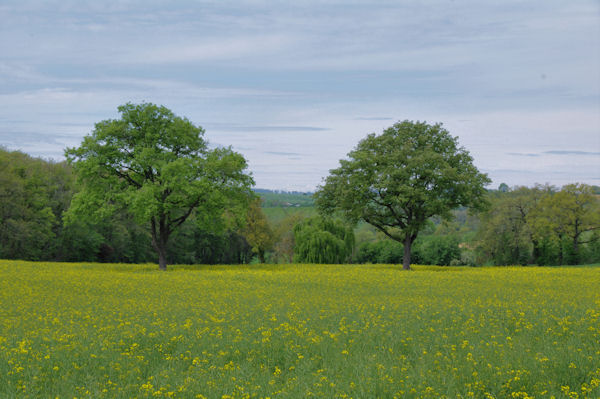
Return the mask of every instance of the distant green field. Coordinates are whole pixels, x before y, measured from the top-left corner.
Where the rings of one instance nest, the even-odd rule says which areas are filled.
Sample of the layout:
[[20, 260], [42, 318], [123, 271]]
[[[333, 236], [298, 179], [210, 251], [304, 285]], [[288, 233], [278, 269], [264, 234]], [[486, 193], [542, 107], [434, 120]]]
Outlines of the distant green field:
[[310, 207], [314, 206], [314, 200], [311, 193], [299, 193], [277, 192], [271, 192], [259, 191], [257, 194], [262, 198], [264, 207]]
[[262, 198], [262, 209], [270, 224], [276, 225], [288, 217], [296, 215], [303, 217], [309, 217], [318, 214], [314, 205], [314, 200], [311, 193], [299, 193], [277, 192], [261, 190], [257, 194]]
[[276, 224], [280, 222], [287, 217], [294, 215], [299, 215], [303, 217], [308, 217], [313, 216], [317, 214], [316, 207], [263, 207], [262, 209], [268, 221], [272, 224]]
[[568, 398], [600, 398], [600, 267], [451, 268], [418, 266], [410, 273], [389, 265], [332, 265], [202, 266], [175, 267], [160, 273], [155, 265], [129, 265], [40, 263], [0, 260], [0, 398], [307, 398]]

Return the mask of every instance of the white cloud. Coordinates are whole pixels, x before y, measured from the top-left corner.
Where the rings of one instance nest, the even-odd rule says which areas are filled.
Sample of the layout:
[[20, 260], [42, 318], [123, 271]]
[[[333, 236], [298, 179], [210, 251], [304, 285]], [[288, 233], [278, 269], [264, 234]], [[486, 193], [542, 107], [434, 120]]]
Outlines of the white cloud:
[[248, 57], [256, 59], [266, 54], [272, 54], [293, 46], [292, 40], [288, 37], [277, 35], [260, 35], [252, 37], [243, 36], [222, 38], [222, 37], [203, 38], [198, 40], [188, 39], [185, 44], [165, 43], [130, 53], [126, 51], [123, 58], [124, 62], [166, 64], [193, 63], [217, 60], [237, 60]]

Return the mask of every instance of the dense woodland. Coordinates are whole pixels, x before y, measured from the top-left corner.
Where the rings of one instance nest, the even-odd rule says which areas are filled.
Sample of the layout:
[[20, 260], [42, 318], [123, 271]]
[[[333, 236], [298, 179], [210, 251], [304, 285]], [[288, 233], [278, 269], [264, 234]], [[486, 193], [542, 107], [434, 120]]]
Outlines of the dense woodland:
[[[600, 263], [600, 187], [572, 183], [559, 189], [552, 186], [518, 187], [510, 188], [504, 183], [497, 189], [487, 191], [487, 209], [475, 213], [465, 209], [454, 210], [454, 218], [450, 223], [433, 217], [414, 243], [412, 262], [418, 264], [458, 265], [550, 265]], [[143, 263], [157, 261], [148, 229], [136, 223], [133, 216], [123, 211], [93, 222], [84, 220], [66, 224], [63, 219], [74, 195], [79, 190], [73, 170], [66, 162], [54, 162], [31, 157], [21, 152], [0, 149], [0, 258], [7, 259]], [[281, 193], [265, 190], [255, 190], [256, 198], [247, 209], [244, 223], [217, 232], [194, 222], [195, 214], [174, 233], [168, 244], [167, 255], [170, 263], [203, 264], [236, 264], [258, 262], [283, 263], [402, 263], [402, 245], [386, 238], [364, 222], [352, 227], [339, 220], [321, 218], [315, 209], [312, 197], [309, 193]]]

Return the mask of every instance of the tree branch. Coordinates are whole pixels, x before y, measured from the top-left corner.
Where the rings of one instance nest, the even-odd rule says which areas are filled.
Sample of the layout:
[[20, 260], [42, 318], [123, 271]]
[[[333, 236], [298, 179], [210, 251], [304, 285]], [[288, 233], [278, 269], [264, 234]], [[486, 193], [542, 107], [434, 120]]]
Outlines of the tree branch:
[[199, 205], [200, 201], [200, 199], [198, 199], [191, 205], [183, 215], [169, 222], [167, 227], [169, 234], [173, 232], [179, 226], [184, 223], [191, 214], [195, 208]]
[[[398, 224], [401, 228], [405, 228], [408, 221], [404, 222], [405, 217], [402, 216], [397, 213], [391, 204], [387, 202], [379, 201], [375, 198], [372, 198], [373, 203], [374, 202], [378, 205], [386, 208], [389, 210], [393, 217], [398, 223]], [[379, 197], [383, 199], [384, 196], [382, 194], [380, 190], [377, 190], [379, 195]], [[394, 227], [392, 226], [390, 225], [390, 227]]]
[[120, 177], [124, 179], [130, 183], [130, 184], [136, 186], [134, 187], [141, 188], [142, 186], [142, 184], [136, 181], [129, 175], [120, 171], [121, 170], [115, 169], [115, 173]]
[[[382, 232], [387, 236], [395, 241], [399, 241], [398, 242], [402, 241], [402, 239], [393, 235], [386, 230], [384, 226], [386, 225], [381, 225], [374, 221], [367, 218], [363, 219], [368, 223], [372, 225]], [[390, 227], [394, 227], [395, 226], [387, 225]]]

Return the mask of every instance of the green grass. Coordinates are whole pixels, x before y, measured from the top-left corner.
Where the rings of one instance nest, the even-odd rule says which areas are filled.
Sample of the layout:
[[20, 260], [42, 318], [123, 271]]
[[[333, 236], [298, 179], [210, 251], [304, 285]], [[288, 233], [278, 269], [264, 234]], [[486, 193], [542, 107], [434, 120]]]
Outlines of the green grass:
[[317, 214], [316, 208], [312, 207], [263, 207], [262, 210], [267, 218], [267, 219], [271, 225], [276, 225], [287, 217], [295, 215], [299, 215], [305, 218], [313, 216]]
[[512, 268], [464, 268], [418, 267], [412, 272], [403, 272], [391, 265], [184, 266], [160, 273], [155, 265], [123, 265], [44, 263], [0, 261], [0, 398], [121, 398], [144, 397], [215, 398], [351, 398], [527, 398], [549, 398], [600, 397], [600, 268]]

